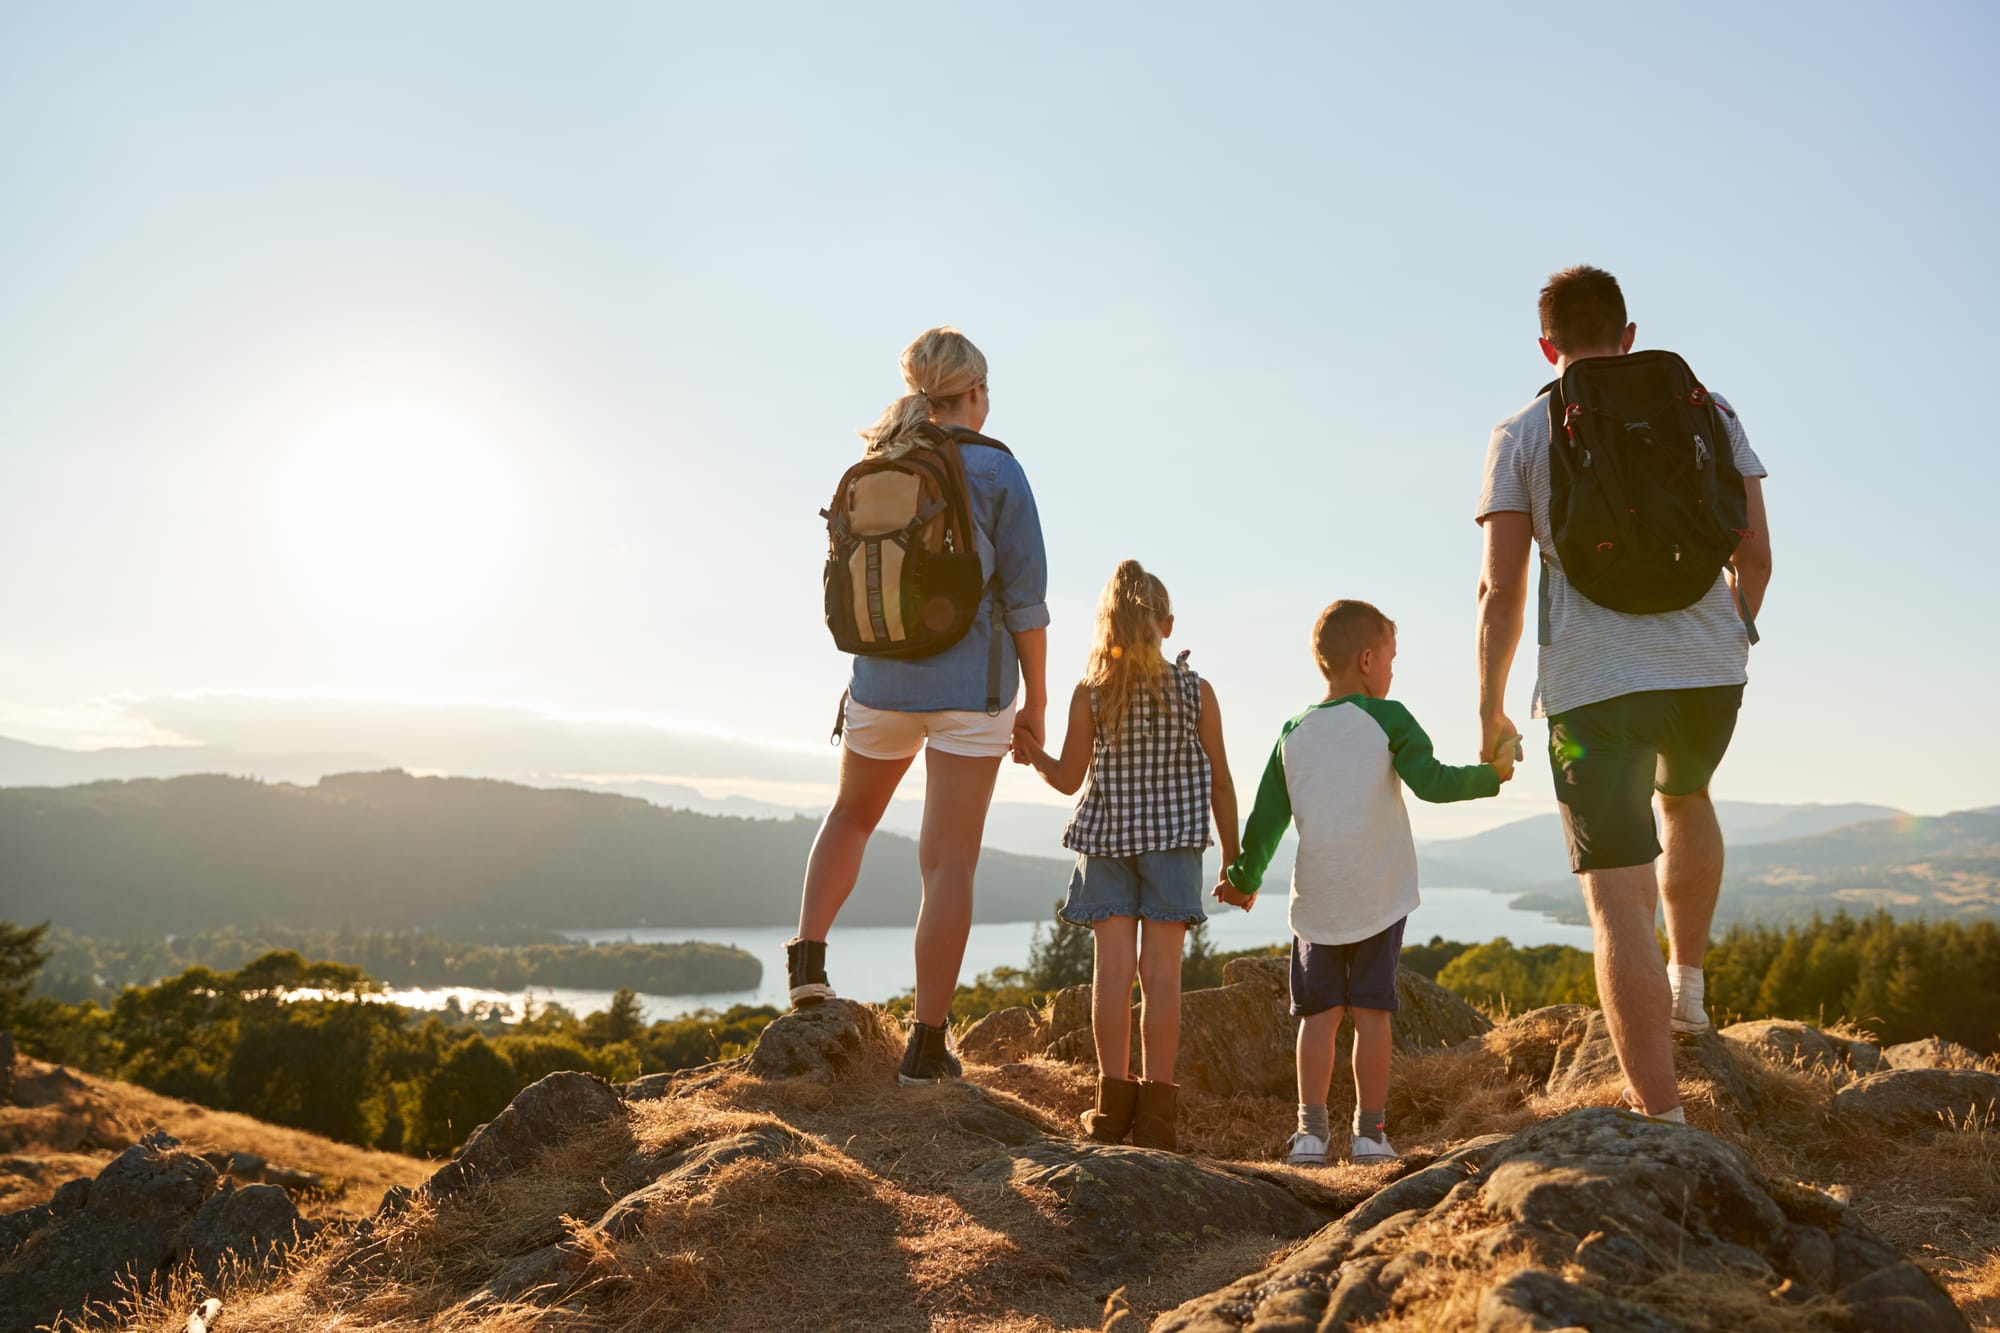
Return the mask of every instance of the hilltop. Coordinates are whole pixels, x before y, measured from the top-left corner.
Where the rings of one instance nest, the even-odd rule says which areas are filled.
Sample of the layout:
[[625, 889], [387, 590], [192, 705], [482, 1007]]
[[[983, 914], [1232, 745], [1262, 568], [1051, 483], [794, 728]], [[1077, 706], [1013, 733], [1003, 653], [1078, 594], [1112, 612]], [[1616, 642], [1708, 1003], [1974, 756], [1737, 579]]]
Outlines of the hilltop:
[[[0, 791], [0, 918], [53, 922], [85, 934], [183, 932], [251, 923], [327, 928], [358, 922], [377, 929], [517, 925], [562, 928], [780, 926], [796, 920], [800, 878], [817, 824], [807, 819], [751, 820], [664, 809], [636, 798], [474, 779], [424, 777], [391, 771], [330, 776], [309, 787], [206, 775]], [[977, 921], [1041, 920], [1062, 895], [1069, 868], [1060, 861], [988, 851], [981, 861]], [[843, 924], [906, 924], [919, 880], [914, 841], [881, 833], [872, 842]]]
[[[1086, 1103], [1087, 988], [1062, 992], [1044, 1011], [1001, 1011], [962, 1034], [966, 1082], [904, 1091], [892, 1080], [899, 1032], [875, 1009], [839, 1002], [778, 1020], [742, 1058], [617, 1086], [560, 1072], [529, 1088], [415, 1192], [393, 1191], [370, 1220], [321, 1234], [272, 1267], [203, 1282], [187, 1272], [118, 1327], [179, 1332], [199, 1297], [219, 1295], [224, 1328], [351, 1330], [931, 1329], [1302, 1330], [1309, 1328], [1958, 1329], [2000, 1320], [2000, 1141], [1992, 1119], [2000, 1078], [1990, 1067], [1881, 1069], [1885, 1055], [1859, 1036], [1766, 1022], [1678, 1045], [1692, 1127], [1663, 1125], [1608, 1108], [1619, 1088], [1601, 1014], [1568, 1005], [1495, 1024], [1406, 971], [1390, 1115], [1406, 1160], [1388, 1167], [1289, 1168], [1273, 1161], [1291, 1121], [1281, 961], [1240, 960], [1219, 989], [1188, 992], [1182, 1157], [1079, 1140], [1074, 1116]], [[177, 1148], [162, 1142], [139, 1165], [171, 1167]], [[26, 1260], [0, 1260], [0, 1284]]]

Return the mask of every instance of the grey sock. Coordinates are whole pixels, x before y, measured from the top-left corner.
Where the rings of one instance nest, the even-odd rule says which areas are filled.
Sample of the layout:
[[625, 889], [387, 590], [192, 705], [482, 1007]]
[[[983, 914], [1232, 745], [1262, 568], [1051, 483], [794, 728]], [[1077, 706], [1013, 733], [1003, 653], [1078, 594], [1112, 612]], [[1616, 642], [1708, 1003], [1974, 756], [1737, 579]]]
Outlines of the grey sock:
[[1386, 1142], [1386, 1110], [1364, 1110], [1357, 1107], [1354, 1122], [1354, 1132], [1356, 1136], [1369, 1138], [1379, 1142]]
[[1325, 1105], [1314, 1105], [1298, 1104], [1298, 1131], [1327, 1141], [1331, 1137], [1328, 1111]]

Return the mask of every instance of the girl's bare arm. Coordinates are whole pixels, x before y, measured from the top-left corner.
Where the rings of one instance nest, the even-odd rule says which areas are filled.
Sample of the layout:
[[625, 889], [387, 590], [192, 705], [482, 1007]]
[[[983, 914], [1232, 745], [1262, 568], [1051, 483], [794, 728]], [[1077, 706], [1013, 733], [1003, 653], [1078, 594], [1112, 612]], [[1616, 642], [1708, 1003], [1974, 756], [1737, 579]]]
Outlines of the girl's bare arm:
[[1205, 678], [1199, 682], [1201, 705], [1198, 733], [1212, 770], [1212, 808], [1222, 855], [1222, 864], [1226, 867], [1237, 860], [1241, 853], [1239, 816], [1236, 796], [1224, 746], [1223, 732], [1217, 699], [1210, 683]]
[[1072, 697], [1061, 756], [1053, 757], [1038, 743], [1017, 733], [1015, 743], [1016, 757], [1032, 765], [1051, 787], [1066, 795], [1072, 795], [1079, 789], [1091, 763], [1094, 743], [1094, 729], [1088, 688], [1079, 683]]

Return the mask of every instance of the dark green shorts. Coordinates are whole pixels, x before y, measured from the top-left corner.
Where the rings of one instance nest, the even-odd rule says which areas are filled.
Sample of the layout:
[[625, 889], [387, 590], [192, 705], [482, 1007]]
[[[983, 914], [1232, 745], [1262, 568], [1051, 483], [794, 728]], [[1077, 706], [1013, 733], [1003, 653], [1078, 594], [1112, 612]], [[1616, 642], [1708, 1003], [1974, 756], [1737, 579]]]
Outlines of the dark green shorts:
[[1652, 807], [1652, 795], [1688, 796], [1705, 790], [1728, 748], [1737, 720], [1743, 685], [1632, 693], [1580, 707], [1550, 717], [1549, 753], [1574, 872], [1648, 865], [1661, 853]]

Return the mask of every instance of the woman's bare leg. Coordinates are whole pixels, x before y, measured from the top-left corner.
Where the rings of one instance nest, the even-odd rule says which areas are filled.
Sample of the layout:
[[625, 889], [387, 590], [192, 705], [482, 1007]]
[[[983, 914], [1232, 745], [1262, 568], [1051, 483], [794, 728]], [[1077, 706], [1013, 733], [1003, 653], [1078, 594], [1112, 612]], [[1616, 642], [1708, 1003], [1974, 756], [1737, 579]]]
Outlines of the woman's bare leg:
[[980, 758], [946, 754], [934, 749], [926, 749], [927, 782], [920, 848], [923, 893], [915, 940], [916, 981], [914, 1014], [917, 1020], [935, 1026], [945, 1022], [957, 983], [971, 921], [974, 879], [986, 817], [1002, 757]]
[[836, 798], [816, 837], [807, 866], [798, 927], [798, 938], [824, 941], [836, 917], [854, 887], [868, 840], [915, 756], [896, 760], [867, 759], [843, 748]]

